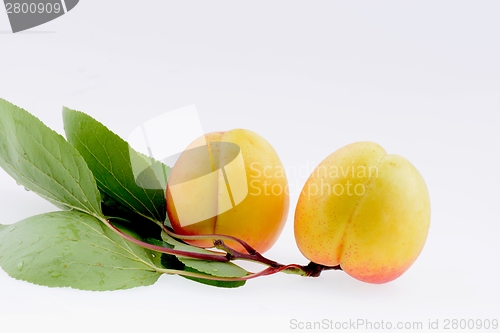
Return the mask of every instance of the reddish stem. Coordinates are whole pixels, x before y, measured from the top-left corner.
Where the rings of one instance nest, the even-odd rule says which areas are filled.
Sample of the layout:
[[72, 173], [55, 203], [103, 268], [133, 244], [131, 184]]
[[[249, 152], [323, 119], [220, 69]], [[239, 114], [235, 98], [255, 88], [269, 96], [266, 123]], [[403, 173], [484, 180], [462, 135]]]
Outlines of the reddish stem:
[[283, 266], [277, 262], [266, 258], [256, 251], [255, 250], [251, 253], [245, 254], [231, 248], [225, 244], [222, 240], [219, 239], [214, 241], [214, 245], [215, 247], [224, 251], [228, 254], [226, 256], [230, 260], [234, 260], [238, 259], [245, 260], [254, 261], [273, 267]]
[[253, 254], [258, 252], [254, 248], [244, 241], [238, 238], [231, 236], [227, 235], [215, 234], [191, 235], [186, 235], [178, 234], [170, 230], [163, 224], [162, 230], [169, 235], [175, 238], [183, 240], [202, 240], [211, 239], [215, 241], [225, 239], [234, 241], [240, 244], [249, 254]]
[[224, 262], [228, 262], [229, 260], [225, 255], [194, 253], [186, 251], [171, 249], [161, 246], [150, 244], [139, 240], [122, 232], [122, 231], [115, 226], [108, 220], [106, 220], [109, 227], [123, 238], [131, 242], [144, 248], [163, 253], [175, 255], [192, 258], [204, 260]]

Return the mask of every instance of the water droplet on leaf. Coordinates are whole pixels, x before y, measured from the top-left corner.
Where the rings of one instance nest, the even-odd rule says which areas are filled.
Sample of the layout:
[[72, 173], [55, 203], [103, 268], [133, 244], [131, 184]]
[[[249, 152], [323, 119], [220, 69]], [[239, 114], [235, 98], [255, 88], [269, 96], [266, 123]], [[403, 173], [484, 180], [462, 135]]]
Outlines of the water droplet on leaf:
[[22, 271], [24, 263], [23, 261], [20, 262], [16, 265], [18, 266], [16, 266], [19, 271]]

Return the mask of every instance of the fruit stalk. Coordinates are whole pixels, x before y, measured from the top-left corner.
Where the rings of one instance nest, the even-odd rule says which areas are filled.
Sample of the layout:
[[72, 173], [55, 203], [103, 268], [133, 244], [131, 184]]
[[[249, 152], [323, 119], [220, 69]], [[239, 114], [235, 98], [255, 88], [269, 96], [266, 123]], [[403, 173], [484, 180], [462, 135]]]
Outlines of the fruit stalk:
[[209, 254], [195, 253], [191, 252], [172, 249], [161, 246], [151, 244], [144, 242], [124, 233], [110, 222], [108, 219], [102, 219], [103, 223], [107, 226], [113, 231], [124, 239], [142, 247], [151, 250], [162, 253], [175, 255], [178, 256], [188, 257], [203, 260], [217, 261], [221, 262], [225, 262], [230, 261], [223, 255], [215, 254], [211, 255]]

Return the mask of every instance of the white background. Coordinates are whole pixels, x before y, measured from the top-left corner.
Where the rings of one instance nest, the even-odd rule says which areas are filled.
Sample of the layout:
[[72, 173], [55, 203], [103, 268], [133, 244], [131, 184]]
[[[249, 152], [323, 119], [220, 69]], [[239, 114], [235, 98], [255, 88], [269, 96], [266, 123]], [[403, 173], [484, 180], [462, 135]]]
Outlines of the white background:
[[[13, 279], [0, 270], [0, 332], [25, 332], [52, 327], [55, 332], [102, 331], [117, 327], [125, 331], [157, 329], [166, 332], [178, 329], [230, 332], [291, 331], [290, 320], [328, 320], [419, 321], [454, 319], [500, 319], [499, 221], [500, 149], [499, 119], [500, 107], [500, 3], [496, 1], [115, 1], [82, 0], [71, 12], [51, 22], [22, 33], [12, 34], [4, 9], [0, 13], [0, 96], [30, 111], [59, 133], [63, 133], [61, 110], [63, 105], [89, 113], [125, 139], [134, 127], [155, 116], [186, 105], [196, 104], [205, 132], [243, 127], [258, 132], [276, 148], [286, 168], [310, 170], [331, 152], [353, 141], [368, 140], [378, 142], [389, 152], [407, 157], [419, 170], [428, 184], [432, 206], [431, 228], [426, 246], [415, 264], [401, 278], [384, 285], [363, 284], [341, 272], [327, 272], [317, 279], [280, 274], [250, 281], [242, 288], [229, 290], [200, 285], [176, 276], [163, 276], [154, 286], [102, 293], [38, 286]], [[32, 193], [26, 192], [0, 169], [0, 223], [8, 224], [55, 208]], [[288, 176], [293, 191], [288, 222], [282, 236], [266, 255], [281, 262], [306, 263], [293, 241], [293, 216], [297, 195], [308, 174], [291, 171]]]

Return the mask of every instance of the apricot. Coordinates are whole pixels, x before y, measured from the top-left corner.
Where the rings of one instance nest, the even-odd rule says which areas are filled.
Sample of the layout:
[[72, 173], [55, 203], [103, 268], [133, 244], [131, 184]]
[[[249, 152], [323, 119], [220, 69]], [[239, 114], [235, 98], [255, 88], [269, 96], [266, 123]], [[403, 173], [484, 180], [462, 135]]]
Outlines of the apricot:
[[[250, 130], [242, 129], [234, 129], [229, 131], [209, 133], [190, 144], [180, 156], [172, 169], [168, 179], [166, 195], [168, 216], [175, 232], [182, 235], [196, 235], [217, 234], [233, 236], [243, 240], [260, 252], [265, 252], [277, 241], [287, 219], [289, 204], [288, 183], [281, 161], [272, 146], [263, 138]], [[185, 240], [190, 244], [201, 247], [213, 247], [213, 240]], [[243, 250], [239, 243], [225, 240], [227, 245], [237, 250]]]
[[409, 161], [401, 156], [388, 154], [380, 145], [372, 142], [356, 142], [339, 149], [324, 159], [316, 168], [307, 180], [299, 197], [295, 212], [294, 227], [295, 237], [298, 247], [304, 256], [313, 262], [326, 266], [340, 266], [347, 274], [361, 281], [378, 284], [388, 282], [397, 278], [410, 268], [421, 252], [427, 237], [430, 221], [430, 201], [427, 187], [421, 175]]

